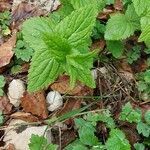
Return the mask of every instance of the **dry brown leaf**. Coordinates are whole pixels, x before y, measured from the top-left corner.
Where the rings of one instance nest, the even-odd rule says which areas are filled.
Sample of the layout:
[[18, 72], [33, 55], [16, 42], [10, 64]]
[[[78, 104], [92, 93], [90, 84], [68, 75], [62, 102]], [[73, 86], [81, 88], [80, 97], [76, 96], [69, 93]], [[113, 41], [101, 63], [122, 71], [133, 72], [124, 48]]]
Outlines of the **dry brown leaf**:
[[10, 116], [10, 117], [14, 119], [18, 119], [28, 122], [37, 122], [38, 120], [38, 118], [29, 113], [21, 112], [17, 112], [13, 114]]
[[15, 45], [16, 41], [16, 31], [9, 40], [0, 46], [0, 68], [10, 63], [10, 61], [14, 53], [12, 50]]
[[11, 20], [12, 26], [11, 26], [13, 29], [16, 28], [14, 29], [18, 28], [18, 27], [22, 22], [24, 20], [31, 17], [36, 16], [41, 16], [42, 14], [42, 12], [34, 6], [30, 4], [25, 2], [21, 2], [18, 6], [14, 6], [12, 12], [12, 18]]
[[80, 96], [92, 95], [93, 93], [93, 89], [90, 88], [84, 85], [79, 82], [77, 84], [75, 87], [76, 88], [70, 89], [69, 77], [65, 75], [62, 76], [60, 76], [58, 80], [54, 83], [51, 85], [50, 86], [51, 89], [55, 91], [57, 91], [62, 94], [66, 94]]
[[140, 137], [136, 130], [135, 126], [133, 125], [128, 124], [128, 126], [126, 123], [126, 126], [121, 127], [121, 130], [125, 133], [126, 137], [129, 141], [132, 147], [132, 149], [135, 147], [133, 146], [135, 143], [140, 141]]
[[39, 117], [43, 119], [46, 119], [48, 117], [48, 113], [47, 109], [46, 102], [45, 98], [44, 93], [43, 91], [40, 92], [28, 94], [30, 93], [26, 92], [25, 92], [23, 97], [21, 99], [21, 106], [22, 106], [24, 111], [27, 112], [28, 112]]
[[53, 140], [52, 138], [52, 143], [57, 144], [55, 145], [60, 145], [60, 139], [61, 141], [61, 147], [63, 150], [65, 146], [66, 147], [69, 143], [73, 142], [76, 138], [76, 133], [72, 130], [67, 130], [63, 132], [62, 131], [60, 136], [60, 131], [58, 130], [52, 130]]
[[110, 17], [108, 16], [114, 12], [114, 8], [111, 6], [109, 6], [107, 7], [102, 11], [104, 12], [101, 12], [98, 16], [99, 19], [103, 19], [106, 20]]
[[6, 96], [2, 96], [4, 97], [0, 97], [0, 109], [3, 113], [4, 114], [10, 114], [12, 110], [13, 105], [11, 104]]
[[2, 12], [6, 10], [10, 10], [11, 8], [10, 0], [0, 0], [0, 12]]
[[106, 44], [107, 43], [103, 40], [99, 40], [99, 41], [94, 42], [92, 45], [91, 49], [98, 49], [103, 50]]
[[114, 7], [116, 10], [123, 10], [123, 4], [122, 0], [115, 0]]
[[16, 150], [14, 144], [10, 143], [10, 145], [9, 143], [6, 149], [7, 150]]
[[59, 116], [60, 116], [71, 111], [75, 109], [79, 109], [81, 106], [81, 104], [82, 100], [80, 99], [76, 99], [70, 98], [72, 99], [67, 100], [64, 105], [64, 107], [56, 114]]

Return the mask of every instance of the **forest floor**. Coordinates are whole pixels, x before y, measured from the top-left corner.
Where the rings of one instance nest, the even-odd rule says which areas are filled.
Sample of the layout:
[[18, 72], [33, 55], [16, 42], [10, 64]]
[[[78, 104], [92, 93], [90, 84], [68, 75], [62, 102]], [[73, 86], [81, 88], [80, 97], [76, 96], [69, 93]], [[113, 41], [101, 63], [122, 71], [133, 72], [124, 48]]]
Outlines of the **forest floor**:
[[[150, 150], [150, 92], [145, 88], [145, 84], [141, 78], [139, 80], [139, 75], [145, 72], [149, 67], [148, 61], [149, 54], [141, 52], [134, 51], [137, 47], [137, 36], [134, 35], [129, 38], [125, 45], [129, 49], [133, 50], [128, 58], [123, 56], [117, 59], [112, 56], [111, 52], [107, 51], [106, 43], [98, 28], [93, 32], [92, 49], [96, 48], [101, 50], [98, 57], [95, 61], [92, 71], [96, 84], [95, 90], [78, 81], [74, 89], [69, 89], [69, 77], [65, 75], [60, 76], [57, 80], [46, 89], [32, 93], [27, 92], [27, 77], [33, 51], [24, 41], [21, 32], [22, 23], [31, 17], [40, 16], [48, 16], [51, 12], [56, 11], [62, 6], [57, 0], [53, 5], [53, 1], [39, 0], [30, 2], [29, 0], [0, 0], [0, 125], [0, 149], [13, 150], [53, 150], [57, 149], [76, 150], [87, 150], [85, 149], [100, 150], [106, 149], [115, 150], [126, 150], [130, 149], [143, 150]], [[111, 13], [123, 11], [123, 0], [117, 0], [109, 3], [98, 16], [96, 20], [106, 23]], [[140, 44], [141, 48], [144, 45]]]

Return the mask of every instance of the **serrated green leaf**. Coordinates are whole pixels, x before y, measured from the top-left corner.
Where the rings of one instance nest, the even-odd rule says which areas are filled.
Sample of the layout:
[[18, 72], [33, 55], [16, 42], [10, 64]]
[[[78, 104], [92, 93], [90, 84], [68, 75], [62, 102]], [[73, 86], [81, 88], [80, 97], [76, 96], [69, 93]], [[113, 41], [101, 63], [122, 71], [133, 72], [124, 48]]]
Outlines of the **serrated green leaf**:
[[92, 113], [87, 114], [86, 120], [91, 122], [92, 124], [96, 126], [97, 122], [99, 122], [99, 121], [107, 124], [106, 125], [106, 126], [111, 129], [115, 128], [116, 126], [114, 121], [112, 117], [111, 116], [110, 112], [108, 110], [106, 111], [102, 111], [104, 112], [92, 114]]
[[145, 14], [148, 8], [149, 10], [150, 5], [150, 1], [148, 0], [143, 0], [145, 1], [141, 0], [132, 0], [132, 1], [134, 5], [134, 7], [136, 12], [139, 16], [144, 15], [144, 12]]
[[150, 25], [150, 18], [149, 20], [150, 16], [150, 10], [146, 15], [142, 17], [140, 21], [142, 30], [143, 31], [146, 26]]
[[114, 4], [115, 0], [106, 0], [106, 3], [107, 5]]
[[79, 129], [78, 133], [79, 133], [80, 140], [83, 144], [91, 146], [97, 145], [99, 142], [98, 143], [98, 139], [94, 134], [95, 130], [96, 131], [94, 126], [89, 122], [86, 121], [81, 118], [77, 119], [75, 119], [75, 123]]
[[124, 14], [118, 14], [120, 13], [116, 14], [112, 16], [111, 17], [108, 21], [107, 23], [105, 35], [105, 39], [108, 40], [118, 40], [125, 39], [134, 33], [135, 29], [133, 25], [129, 23], [128, 24], [128, 19], [126, 18]]
[[41, 89], [47, 86], [51, 83], [55, 81], [55, 80], [58, 76], [60, 73], [62, 69], [61, 65], [53, 58], [52, 59], [49, 50], [50, 49], [44, 51], [40, 50], [42, 51], [36, 51], [34, 55], [32, 60], [30, 70], [29, 68], [28, 83], [28, 90], [32, 92], [32, 91], [36, 91]]
[[150, 43], [149, 40], [150, 42], [150, 26], [145, 26], [143, 30], [142, 31], [141, 36], [140, 34], [139, 41], [142, 42], [143, 41], [147, 43]]
[[0, 125], [3, 124], [4, 120], [4, 117], [1, 111], [0, 112]]
[[90, 6], [82, 8], [81, 8], [73, 12], [63, 20], [57, 25], [55, 31], [64, 38], [66, 38], [72, 47], [76, 48], [80, 45], [85, 45], [85, 43], [89, 42], [91, 33], [92, 33], [92, 30], [95, 24], [97, 12], [96, 9]]
[[14, 49], [16, 57], [19, 59], [23, 59], [21, 60], [28, 62], [31, 58], [33, 54], [33, 49], [28, 46], [24, 41], [20, 40], [18, 40], [16, 46], [16, 48]]
[[145, 150], [145, 148], [144, 144], [140, 143], [135, 143], [134, 146], [135, 150]]
[[138, 89], [141, 93], [142, 92], [148, 88], [147, 84], [145, 82], [141, 81], [139, 81], [138, 84]]
[[123, 43], [120, 41], [107, 41], [107, 47], [108, 49], [112, 54], [115, 58], [118, 58], [122, 56], [124, 48]]
[[133, 50], [130, 50], [127, 54], [127, 60], [129, 64], [131, 64], [139, 59], [141, 55], [140, 52], [141, 54], [141, 47], [137, 46], [135, 46], [131, 49]]
[[[90, 43], [90, 37], [96, 18], [95, 18], [97, 13], [95, 8], [88, 6], [89, 7], [84, 7], [73, 12], [68, 16], [64, 19], [54, 28], [54, 24], [43, 18], [32, 19], [26, 23], [24, 25], [23, 31], [25, 39], [33, 46], [35, 50], [35, 54], [33, 56], [28, 78], [29, 82], [28, 89], [30, 91], [35, 91], [43, 88], [47, 86], [51, 83], [62, 73], [66, 71], [71, 78], [71, 82], [74, 86], [75, 81], [78, 80], [82, 82], [91, 87], [95, 87], [95, 83], [92, 77], [90, 69], [92, 68], [93, 58], [92, 60], [93, 55], [89, 57], [88, 50], [89, 50], [88, 46]], [[87, 68], [81, 69], [82, 65], [85, 65], [81, 60], [82, 58], [85, 62], [86, 60]], [[69, 64], [67, 58], [67, 57], [72, 57], [72, 63], [74, 64]], [[34, 22], [31, 33], [27, 30]], [[36, 39], [35, 43], [30, 42]], [[80, 58], [74, 57], [76, 55]], [[83, 55], [81, 59], [80, 55]], [[44, 21], [41, 23], [42, 19]], [[42, 29], [45, 27], [47, 29]], [[79, 60], [76, 62], [74, 61]], [[37, 27], [36, 25], [37, 22]]]
[[74, 8], [74, 9], [78, 9], [82, 7], [86, 7], [90, 5], [96, 5], [92, 7], [97, 7], [100, 12], [103, 8], [104, 8], [106, 4], [106, 0], [93, 0], [91, 4], [91, 0], [71, 0], [70, 2]]
[[5, 80], [4, 76], [0, 75], [0, 88], [4, 87], [5, 83]]
[[57, 150], [57, 146], [53, 144], [48, 143], [47, 139], [45, 137], [32, 134], [31, 136], [29, 145], [28, 145], [30, 150]]
[[70, 0], [60, 0], [61, 4], [61, 7], [56, 11], [54, 11], [54, 12], [50, 14], [50, 18], [54, 19], [55, 21], [59, 23], [59, 22], [63, 19], [73, 11], [74, 11], [74, 9], [71, 3], [70, 4]]
[[139, 27], [139, 23], [138, 18], [136, 18], [137, 16], [134, 11], [134, 9], [132, 5], [129, 5], [125, 15], [120, 13], [117, 13], [111, 16], [111, 17], [108, 21], [106, 26], [105, 39], [108, 40], [115, 40], [113, 41], [118, 40], [125, 39], [134, 34], [135, 30], [137, 30]]
[[125, 138], [125, 135], [121, 130], [117, 129], [112, 129], [110, 133], [110, 137], [108, 139], [106, 143], [106, 146], [107, 150], [130, 150], [131, 148], [131, 147], [128, 140]]
[[145, 113], [144, 117], [146, 122], [150, 125], [150, 110], [149, 110]]
[[77, 145], [75, 146], [74, 146], [72, 150], [88, 150], [88, 148], [86, 146], [82, 145]]
[[139, 134], [141, 134], [146, 137], [149, 137], [150, 135], [150, 126], [142, 122], [139, 122], [137, 125], [137, 129]]
[[128, 102], [128, 103], [124, 105], [126, 106], [123, 106], [120, 116], [120, 118], [119, 119], [123, 121], [127, 121], [131, 123], [133, 122], [137, 123], [141, 121], [141, 111], [139, 110], [135, 110], [133, 109], [131, 104]]
[[53, 20], [49, 18], [37, 17], [33, 17], [35, 18], [32, 18], [24, 22], [22, 28], [23, 37], [25, 41], [25, 42], [29, 43], [30, 47], [34, 49], [35, 50], [36, 50], [40, 49], [45, 48], [47, 47], [44, 42], [43, 39], [43, 33], [49, 33], [49, 35], [52, 31], [53, 32], [55, 25], [56, 27], [56, 22]]
[[4, 76], [0, 75], [0, 96], [3, 96], [4, 91], [3, 93], [3, 88], [5, 84], [5, 80]]

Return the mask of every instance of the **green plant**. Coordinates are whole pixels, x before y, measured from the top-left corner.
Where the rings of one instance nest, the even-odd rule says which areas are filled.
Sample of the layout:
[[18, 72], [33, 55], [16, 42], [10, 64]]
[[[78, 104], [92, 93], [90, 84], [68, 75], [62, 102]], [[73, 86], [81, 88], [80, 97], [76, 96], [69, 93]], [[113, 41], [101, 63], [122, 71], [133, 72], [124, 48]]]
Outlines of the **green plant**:
[[56, 23], [54, 20], [47, 18], [39, 18], [41, 17], [31, 19], [26, 21], [23, 25], [23, 33], [25, 41], [35, 50], [34, 56], [33, 56], [30, 69], [28, 78], [29, 82], [28, 89], [30, 91], [34, 91], [38, 90], [47, 86], [51, 83], [54, 82], [57, 77], [64, 72], [70, 76], [70, 83], [72, 87], [75, 85], [75, 81], [78, 80], [91, 87], [95, 88], [95, 83], [90, 70], [92, 67], [93, 62], [93, 58], [96, 54], [96, 51], [90, 52], [88, 47], [90, 44], [90, 37], [92, 30], [94, 26], [97, 13], [97, 9], [94, 7], [92, 7], [96, 5], [94, 4], [87, 7], [82, 7], [74, 11], [68, 16], [63, 19], [60, 23]]
[[2, 125], [4, 121], [4, 118], [2, 112], [0, 110], [0, 125]]
[[140, 72], [142, 73], [138, 74], [137, 79], [138, 79], [138, 83], [137, 84], [139, 92], [141, 92], [141, 96], [142, 94], [146, 94], [148, 98], [149, 96], [150, 98], [150, 70], [149, 69], [144, 72]]
[[27, 62], [30, 60], [33, 54], [33, 49], [29, 47], [27, 43], [25, 42], [24, 41], [21, 37], [17, 42], [16, 45], [15, 49], [14, 49], [16, 57], [18, 58], [16, 59], [20, 59]]
[[0, 96], [3, 96], [3, 88], [5, 84], [5, 80], [4, 76], [0, 75]]
[[[144, 122], [142, 119], [142, 114], [140, 110], [138, 109], [134, 109], [130, 103], [127, 103], [127, 105], [126, 103], [124, 107], [123, 105], [122, 111], [120, 115], [120, 120], [125, 121], [127, 121], [131, 123], [136, 123], [136, 128], [139, 134], [143, 135], [145, 138], [145, 139], [150, 137], [150, 123], [149, 125], [150, 121], [149, 123], [150, 119], [150, 111], [148, 110], [144, 115]], [[134, 146], [138, 147], [142, 145], [137, 144]]]
[[140, 58], [141, 52], [140, 50], [142, 49], [138, 46], [134, 46], [131, 51], [130, 50], [127, 54], [127, 60], [129, 64], [131, 64], [139, 59], [137, 58]]
[[[90, 149], [93, 150], [114, 150], [112, 149], [119, 150], [130, 150], [130, 145], [124, 134], [121, 130], [117, 129], [114, 121], [111, 116], [110, 112], [107, 110], [108, 111], [103, 111], [100, 113], [88, 113], [85, 117], [84, 115], [84, 119], [81, 118], [75, 119], [75, 123], [78, 130], [79, 138], [64, 149], [68, 150], [76, 150], [79, 148], [86, 150]], [[105, 123], [108, 129], [109, 127], [110, 131], [111, 129], [110, 134], [105, 144], [102, 144], [100, 140], [95, 134], [96, 132], [96, 127], [98, 122]]]
[[[130, 36], [134, 35], [135, 31], [141, 31], [141, 35], [139, 37], [138, 42], [145, 42], [145, 43], [149, 49], [150, 43], [150, 19], [149, 20], [150, 12], [150, 2], [147, 0], [146, 1], [140, 0], [124, 0], [123, 2], [125, 11], [123, 13], [119, 12], [117, 12], [111, 15], [111, 16], [107, 23], [106, 27], [106, 31], [104, 36], [107, 41], [108, 45], [109, 48], [107, 49], [110, 50], [112, 52], [113, 56], [117, 58], [121, 56], [123, 54], [121, 46], [119, 48], [119, 42], [127, 41]], [[133, 51], [128, 53], [128, 61], [130, 64], [138, 58], [139, 58], [140, 54], [140, 51], [137, 49], [133, 49]], [[110, 44], [112, 45], [109, 46], [109, 43]], [[116, 50], [115, 48], [116, 46]]]
[[9, 11], [5, 11], [1, 13], [0, 14], [0, 32], [2, 35], [6, 35], [10, 34], [10, 32], [9, 28], [11, 16]]
[[57, 150], [57, 145], [52, 144], [48, 142], [46, 138], [44, 136], [40, 136], [32, 134], [32, 136], [31, 136], [29, 145], [28, 145], [30, 150]]
[[145, 150], [145, 145], [141, 143], [135, 143], [134, 146], [135, 150]]

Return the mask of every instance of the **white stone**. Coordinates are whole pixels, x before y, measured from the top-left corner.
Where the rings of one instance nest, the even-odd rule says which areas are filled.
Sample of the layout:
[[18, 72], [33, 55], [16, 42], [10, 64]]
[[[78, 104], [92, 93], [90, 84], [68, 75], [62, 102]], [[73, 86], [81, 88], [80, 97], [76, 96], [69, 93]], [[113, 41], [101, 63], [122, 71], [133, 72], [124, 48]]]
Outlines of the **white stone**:
[[63, 99], [59, 92], [55, 91], [50, 91], [52, 92], [49, 92], [46, 98], [48, 105], [49, 105], [48, 108], [49, 111], [54, 111], [63, 105]]
[[18, 107], [19, 106], [21, 101], [20, 100], [23, 95], [23, 94], [25, 91], [25, 86], [24, 82], [19, 79], [16, 79], [12, 80], [13, 81], [9, 84], [8, 93], [8, 97], [10, 101], [10, 103], [14, 105], [16, 107]]
[[[15, 126], [11, 126], [17, 124], [18, 124], [22, 125], [20, 124], [27, 123], [21, 120], [12, 120], [9, 125], [8, 127], [5, 131], [4, 143], [5, 141], [6, 143], [6, 147], [7, 147], [9, 143], [15, 144], [14, 145], [16, 149], [17, 150], [29, 150], [28, 144], [30, 143], [30, 139], [32, 134], [39, 135], [39, 136], [43, 136], [47, 127], [46, 125], [37, 127], [38, 126], [30, 126], [25, 129], [25, 130], [20, 133], [17, 133], [14, 129], [17, 127]], [[49, 143], [51, 143], [52, 139], [52, 134], [50, 129], [47, 130], [45, 135]]]

